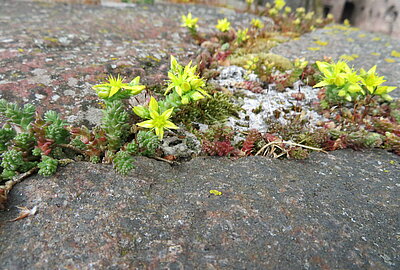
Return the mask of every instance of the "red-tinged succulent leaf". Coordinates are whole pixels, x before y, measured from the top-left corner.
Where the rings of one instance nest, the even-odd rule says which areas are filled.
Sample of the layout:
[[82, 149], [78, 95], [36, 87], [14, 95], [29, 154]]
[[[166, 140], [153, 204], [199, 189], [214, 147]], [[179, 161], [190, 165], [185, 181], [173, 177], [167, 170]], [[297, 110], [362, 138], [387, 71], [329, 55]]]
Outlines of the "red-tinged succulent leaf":
[[253, 153], [255, 149], [254, 148], [257, 141], [262, 139], [262, 136], [260, 132], [256, 130], [250, 130], [248, 135], [247, 135], [245, 140], [243, 143], [242, 149], [241, 150], [247, 155], [249, 155]]

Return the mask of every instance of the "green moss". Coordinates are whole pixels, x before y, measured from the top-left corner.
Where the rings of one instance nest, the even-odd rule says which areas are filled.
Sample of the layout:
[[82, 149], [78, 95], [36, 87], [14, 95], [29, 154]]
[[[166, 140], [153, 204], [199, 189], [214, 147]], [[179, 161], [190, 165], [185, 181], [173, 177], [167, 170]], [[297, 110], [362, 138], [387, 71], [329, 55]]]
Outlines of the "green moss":
[[226, 121], [230, 116], [237, 116], [237, 113], [243, 109], [240, 106], [233, 103], [230, 96], [220, 92], [219, 92], [213, 94], [212, 98], [206, 98], [199, 101], [190, 105], [182, 106], [180, 111], [175, 114], [173, 122], [181, 122], [185, 124], [189, 124], [193, 122], [197, 122], [205, 124], [209, 124], [222, 123]]

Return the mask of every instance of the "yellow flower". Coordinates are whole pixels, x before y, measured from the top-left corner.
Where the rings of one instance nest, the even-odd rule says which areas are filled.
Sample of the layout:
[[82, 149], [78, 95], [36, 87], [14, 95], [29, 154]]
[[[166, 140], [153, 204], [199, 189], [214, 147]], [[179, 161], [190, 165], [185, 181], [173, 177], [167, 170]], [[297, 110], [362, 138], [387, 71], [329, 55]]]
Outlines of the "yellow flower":
[[238, 30], [237, 35], [237, 41], [239, 44], [249, 39], [251, 37], [248, 34], [248, 28], [247, 28], [243, 30]]
[[350, 62], [356, 59], [351, 55], [344, 54], [340, 56], [340, 59], [345, 61]]
[[306, 8], [300, 7], [296, 9], [296, 12], [302, 14], [300, 13], [305, 13], [305, 9]]
[[189, 12], [187, 16], [183, 15], [182, 16], [182, 25], [180, 26], [186, 27], [190, 29], [196, 29], [197, 27], [198, 18], [192, 18], [192, 14]]
[[400, 52], [396, 51], [397, 50], [392, 50], [391, 55], [391, 56], [396, 57], [400, 57]]
[[291, 13], [292, 11], [291, 7], [290, 8], [289, 6], [285, 7], [285, 11], [284, 9], [285, 13]]
[[274, 6], [277, 10], [281, 10], [286, 4], [285, 0], [274, 0]]
[[218, 24], [215, 27], [222, 32], [226, 32], [229, 31], [230, 27], [230, 23], [227, 19], [227, 18], [222, 19], [224, 20], [218, 20]]
[[115, 77], [111, 75], [108, 78], [108, 82], [106, 83], [96, 85], [92, 87], [96, 92], [100, 98], [110, 98], [120, 91], [121, 89], [130, 91], [129, 95], [134, 95], [138, 94], [144, 90], [146, 86], [142, 85], [139, 85], [140, 78], [139, 76], [132, 80], [129, 84], [127, 83], [123, 83], [123, 78], [121, 78], [119, 74], [117, 77]]
[[314, 14], [314, 12], [308, 12], [305, 16], [304, 18], [307, 20], [311, 20], [313, 18]]
[[178, 128], [175, 124], [168, 120], [171, 117], [174, 107], [167, 110], [160, 115], [159, 110], [158, 102], [156, 101], [154, 97], [151, 97], [149, 104], [149, 108], [150, 120], [147, 120], [137, 124], [138, 126], [148, 128], [154, 129], [156, 134], [159, 138], [161, 140], [162, 140], [164, 133], [164, 129], [178, 129]]
[[251, 24], [253, 27], [260, 29], [264, 28], [264, 25], [262, 21], [258, 19], [252, 19]]
[[269, 10], [269, 14], [270, 16], [274, 16], [278, 14], [278, 10], [275, 8], [273, 8]]
[[294, 63], [295, 67], [302, 69], [303, 69], [308, 65], [308, 61], [305, 61], [305, 58], [299, 58], [295, 59]]

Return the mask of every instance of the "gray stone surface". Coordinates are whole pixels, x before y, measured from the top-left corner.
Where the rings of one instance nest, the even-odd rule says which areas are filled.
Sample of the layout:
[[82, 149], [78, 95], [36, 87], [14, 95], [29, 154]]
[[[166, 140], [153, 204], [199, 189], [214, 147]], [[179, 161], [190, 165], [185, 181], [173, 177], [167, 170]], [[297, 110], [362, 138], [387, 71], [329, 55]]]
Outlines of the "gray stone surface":
[[[399, 250], [400, 158], [384, 151], [360, 152], [348, 150], [324, 154], [314, 154], [310, 159], [302, 161], [272, 160], [261, 157], [253, 157], [232, 161], [221, 158], [197, 158], [174, 168], [166, 163], [138, 157], [137, 169], [125, 178], [114, 174], [111, 166], [80, 163], [68, 165], [49, 178], [34, 176], [15, 187], [11, 192], [10, 211], [0, 213], [0, 269], [220, 269], [398, 269], [400, 262]], [[13, 223], [6, 221], [17, 216], [16, 205], [39, 207], [36, 215]], [[208, 192], [213, 189], [223, 192], [219, 197]]]

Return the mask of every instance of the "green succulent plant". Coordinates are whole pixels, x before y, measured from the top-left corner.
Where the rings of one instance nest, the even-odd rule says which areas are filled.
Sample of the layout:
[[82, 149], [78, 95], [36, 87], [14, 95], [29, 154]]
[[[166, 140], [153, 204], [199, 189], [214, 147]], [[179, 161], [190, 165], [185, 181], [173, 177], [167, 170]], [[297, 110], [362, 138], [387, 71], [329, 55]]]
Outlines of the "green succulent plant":
[[218, 24], [215, 26], [218, 30], [222, 32], [226, 32], [230, 30], [231, 24], [227, 19], [228, 18], [225, 18], [221, 20], [218, 20]]
[[29, 125], [34, 119], [36, 108], [31, 104], [26, 104], [23, 108], [13, 103], [10, 103], [4, 100], [5, 99], [0, 99], [0, 112], [6, 117], [8, 122], [12, 122], [13, 124], [17, 125], [23, 129], [23, 130], [27, 130]]
[[127, 152], [129, 151], [118, 151], [113, 160], [113, 165], [115, 170], [119, 173], [123, 175], [126, 175], [135, 168], [134, 162], [135, 162], [134, 158]]
[[378, 77], [376, 73], [376, 66], [373, 67], [368, 71], [361, 69], [360, 73], [350, 68], [346, 62], [340, 61], [336, 63], [321, 62], [317, 61], [316, 63], [319, 69], [322, 73], [321, 81], [313, 87], [326, 87], [326, 98], [327, 102], [335, 104], [336, 103], [341, 103], [345, 101], [354, 101], [361, 98], [364, 98], [368, 95], [379, 96], [388, 101], [393, 99], [387, 94], [397, 88], [396, 87], [384, 86], [380, 85], [385, 82], [384, 77]]
[[143, 91], [146, 87], [144, 85], [140, 85], [140, 78], [139, 76], [134, 79], [129, 83], [124, 83], [122, 78], [118, 74], [117, 78], [111, 75], [108, 78], [108, 82], [96, 85], [92, 87], [100, 98], [106, 100], [110, 100], [121, 99], [136, 95]]
[[190, 12], [185, 16], [186, 15], [182, 15], [182, 26], [187, 28], [191, 31], [196, 31], [197, 27], [198, 18], [193, 18], [191, 13]]
[[38, 173], [39, 174], [43, 176], [49, 176], [53, 175], [56, 171], [58, 166], [58, 161], [48, 156], [42, 156], [42, 160], [38, 165], [39, 170]]
[[[171, 108], [161, 113], [158, 103], [154, 97], [151, 97], [149, 104], [149, 120], [144, 121], [137, 124], [138, 126], [153, 129], [160, 140], [163, 138], [165, 129], [179, 129], [176, 125], [169, 120], [172, 114], [174, 108]], [[139, 107], [139, 108], [136, 107], [132, 110], [139, 116], [143, 118], [147, 117], [147, 113], [144, 113], [141, 109], [143, 108]]]
[[187, 104], [192, 101], [200, 100], [206, 96], [209, 96], [207, 92], [203, 88], [205, 84], [204, 80], [199, 77], [196, 73], [197, 69], [197, 66], [190, 66], [193, 64], [191, 62], [184, 67], [178, 63], [175, 57], [171, 56], [171, 68], [168, 74], [170, 80], [167, 89], [164, 94], [166, 94], [173, 90], [178, 94], [181, 99], [181, 104]]
[[0, 153], [6, 150], [7, 150], [7, 146], [10, 140], [11, 140], [16, 136], [16, 132], [15, 131], [9, 124], [5, 124], [0, 130]]
[[103, 111], [102, 126], [103, 130], [106, 132], [106, 136], [108, 141], [108, 148], [111, 150], [117, 150], [122, 144], [125, 140], [129, 134], [130, 125], [128, 124], [129, 114], [125, 110], [123, 103], [119, 100], [115, 100], [109, 103]]
[[160, 143], [159, 138], [153, 133], [154, 132], [141, 130], [137, 134], [136, 138], [139, 148], [140, 154], [146, 156], [154, 156], [157, 149], [160, 145]]
[[61, 119], [60, 115], [54, 111], [47, 111], [44, 115], [44, 119], [48, 125], [45, 129], [46, 129], [46, 137], [50, 139], [54, 140], [55, 143], [60, 144], [67, 143], [69, 139], [69, 133], [67, 129], [64, 127], [68, 124], [67, 123]]

